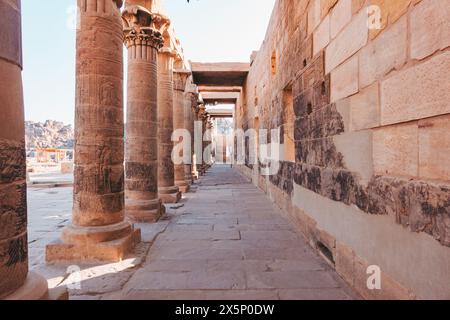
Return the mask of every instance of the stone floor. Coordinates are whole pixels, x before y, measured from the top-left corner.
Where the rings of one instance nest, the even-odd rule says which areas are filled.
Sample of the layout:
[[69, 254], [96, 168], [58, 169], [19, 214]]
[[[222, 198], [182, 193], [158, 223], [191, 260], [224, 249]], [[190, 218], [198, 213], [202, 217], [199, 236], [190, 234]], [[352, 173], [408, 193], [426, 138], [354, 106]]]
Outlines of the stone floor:
[[[72, 266], [45, 266], [43, 252], [44, 245], [58, 235], [60, 228], [70, 220], [71, 188], [45, 189], [29, 189], [30, 230], [30, 257], [32, 268], [48, 277], [51, 287], [69, 284], [71, 299], [228, 299], [232, 300], [247, 299], [353, 299], [357, 297], [338, 276], [305, 242], [301, 236], [281, 215], [278, 209], [269, 201], [265, 195], [240, 174], [228, 166], [217, 165], [210, 170], [183, 199], [181, 203], [170, 207], [167, 216], [159, 223], [150, 225], [138, 224], [142, 231], [144, 241], [137, 249], [134, 255], [119, 263]], [[70, 273], [78, 269], [80, 273]]]

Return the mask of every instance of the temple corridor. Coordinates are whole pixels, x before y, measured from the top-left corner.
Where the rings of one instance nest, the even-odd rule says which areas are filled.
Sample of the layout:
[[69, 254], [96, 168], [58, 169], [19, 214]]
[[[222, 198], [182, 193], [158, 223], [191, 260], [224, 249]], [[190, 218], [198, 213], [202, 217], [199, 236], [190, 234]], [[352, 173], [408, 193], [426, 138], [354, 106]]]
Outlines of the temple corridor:
[[[233, 44], [223, 52], [224, 60], [189, 55], [190, 38], [202, 39], [201, 45], [212, 47], [205, 32], [203, 25], [197, 36], [175, 32], [175, 17], [166, 10], [163, 0], [77, 0], [74, 14], [72, 55], [64, 55], [68, 66], [74, 61], [70, 77], [75, 84], [63, 93], [73, 95], [73, 105], [57, 97], [59, 77], [46, 69], [50, 83], [39, 87], [39, 96], [51, 95], [73, 120], [73, 130], [51, 130], [51, 134], [29, 133], [27, 114], [36, 101], [26, 97], [34, 88], [26, 79], [31, 56], [22, 52], [31, 42], [22, 43], [22, 19], [29, 21], [20, 0], [0, 0], [0, 237], [0, 299], [12, 300], [117, 299], [314, 299], [435, 300], [450, 298], [450, 1], [422, 0], [275, 0], [263, 41], [239, 59], [230, 56], [246, 29], [228, 21], [223, 29], [233, 36]], [[57, 46], [31, 47], [36, 55], [61, 49]], [[57, 146], [70, 131], [70, 144]], [[54, 73], [61, 63], [53, 60]], [[31, 147], [31, 140], [43, 140]]]

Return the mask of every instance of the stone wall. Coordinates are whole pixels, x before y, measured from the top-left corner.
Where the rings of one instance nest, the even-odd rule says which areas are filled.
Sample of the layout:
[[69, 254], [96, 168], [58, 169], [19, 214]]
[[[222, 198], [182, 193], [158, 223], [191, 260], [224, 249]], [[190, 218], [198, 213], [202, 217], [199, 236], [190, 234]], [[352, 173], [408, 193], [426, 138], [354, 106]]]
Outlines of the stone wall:
[[[272, 129], [294, 127], [295, 162], [283, 161], [278, 175], [262, 177], [257, 166], [242, 169], [285, 210], [315, 247], [332, 254], [331, 262], [339, 273], [366, 298], [450, 298], [448, 275], [450, 271], [450, 103], [450, 6], [435, 0], [278, 0], [275, 6], [265, 40], [259, 52], [252, 59], [252, 65], [245, 87], [244, 99], [236, 110], [236, 124], [238, 128]], [[385, 285], [380, 292], [368, 290], [365, 285], [367, 265], [376, 265], [381, 268]], [[367, 10], [373, 5], [380, 9], [381, 23], [378, 28], [368, 27], [378, 12]], [[292, 106], [287, 102], [286, 95], [292, 96]]]

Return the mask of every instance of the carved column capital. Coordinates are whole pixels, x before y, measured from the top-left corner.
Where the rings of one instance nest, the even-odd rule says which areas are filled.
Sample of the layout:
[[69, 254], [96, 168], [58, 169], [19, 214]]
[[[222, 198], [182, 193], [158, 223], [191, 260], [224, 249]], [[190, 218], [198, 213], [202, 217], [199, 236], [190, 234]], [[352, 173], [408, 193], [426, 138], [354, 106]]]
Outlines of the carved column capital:
[[163, 42], [162, 35], [157, 31], [151, 28], [143, 27], [141, 28], [133, 28], [124, 30], [124, 42], [127, 48], [135, 45], [150, 46], [159, 49], [163, 46]]
[[153, 20], [152, 20], [154, 28], [156, 29], [165, 37], [171, 25], [171, 20], [166, 16], [160, 13], [154, 13], [153, 16]]
[[153, 25], [154, 15], [149, 12], [146, 8], [138, 5], [127, 5], [122, 14], [124, 26], [124, 42], [127, 47], [128, 48], [134, 45], [150, 46], [159, 49], [163, 46], [163, 39], [162, 35]]
[[186, 87], [187, 81], [190, 75], [191, 75], [191, 71], [187, 69], [175, 69], [174, 72], [174, 90], [183, 91], [181, 92], [186, 92]]

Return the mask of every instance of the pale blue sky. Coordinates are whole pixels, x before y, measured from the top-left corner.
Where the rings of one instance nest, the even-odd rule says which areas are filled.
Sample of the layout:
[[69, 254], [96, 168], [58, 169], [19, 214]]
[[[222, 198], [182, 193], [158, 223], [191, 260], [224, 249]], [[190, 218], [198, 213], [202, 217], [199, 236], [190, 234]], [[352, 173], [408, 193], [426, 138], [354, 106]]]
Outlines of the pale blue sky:
[[[74, 115], [75, 59], [75, 31], [70, 26], [76, 0], [22, 0], [23, 26], [24, 81], [25, 103], [25, 116], [27, 120], [42, 121], [49, 119], [72, 123]], [[191, 0], [190, 5], [184, 0], [166, 0], [166, 9], [173, 22], [176, 32], [182, 43], [186, 57], [193, 61], [213, 62], [222, 61], [248, 61], [252, 50], [258, 50], [264, 38], [275, 0]]]

